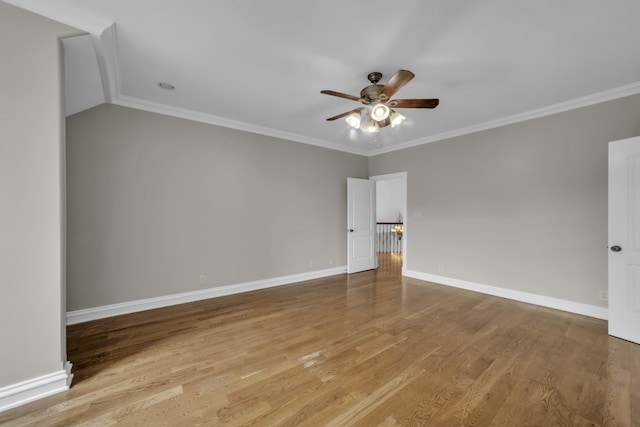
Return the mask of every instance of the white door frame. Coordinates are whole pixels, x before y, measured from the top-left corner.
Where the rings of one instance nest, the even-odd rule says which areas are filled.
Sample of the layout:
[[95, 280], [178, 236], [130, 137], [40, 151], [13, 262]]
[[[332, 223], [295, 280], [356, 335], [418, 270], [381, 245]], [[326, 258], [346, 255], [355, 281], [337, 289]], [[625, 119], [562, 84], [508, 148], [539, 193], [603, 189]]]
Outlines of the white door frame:
[[404, 214], [403, 223], [404, 230], [402, 238], [402, 275], [406, 275], [407, 265], [407, 238], [409, 226], [409, 217], [407, 209], [408, 201], [407, 176], [407, 172], [400, 172], [396, 173], [372, 176], [369, 179], [376, 181], [381, 181], [395, 179], [400, 179], [402, 180], [405, 193], [403, 210]]

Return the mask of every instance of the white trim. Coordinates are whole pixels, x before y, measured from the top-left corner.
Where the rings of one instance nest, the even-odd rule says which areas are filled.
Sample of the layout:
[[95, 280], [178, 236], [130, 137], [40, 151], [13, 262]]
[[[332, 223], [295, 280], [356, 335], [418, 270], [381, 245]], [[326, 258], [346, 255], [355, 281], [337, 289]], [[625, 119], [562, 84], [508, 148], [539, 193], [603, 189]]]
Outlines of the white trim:
[[55, 0], [5, 0], [5, 2], [69, 26], [97, 35], [101, 34], [104, 30], [113, 25], [114, 21], [87, 11], [67, 1]]
[[72, 368], [73, 364], [69, 361], [66, 361], [64, 365], [64, 369], [66, 373], [67, 377], [67, 388], [71, 387], [72, 382], [74, 377], [74, 375], [72, 372]]
[[120, 94], [112, 100], [113, 104], [171, 116], [243, 131], [247, 132], [321, 147], [359, 155], [367, 156], [368, 151], [360, 148], [347, 146], [288, 132], [213, 115], [206, 113], [170, 106]]
[[103, 90], [106, 101], [111, 103], [119, 91], [119, 65], [117, 51], [117, 34], [115, 23], [104, 30], [101, 34], [97, 35], [93, 34], [92, 39], [99, 67]]
[[640, 93], [640, 81], [632, 84], [604, 91], [590, 95], [498, 119], [449, 131], [419, 139], [378, 149], [369, 150], [322, 140], [243, 122], [209, 114], [165, 105], [119, 94], [113, 98], [112, 103], [123, 106], [220, 126], [287, 140], [369, 157], [460, 136], [539, 118], [596, 104]]
[[68, 390], [71, 380], [73, 376], [70, 372], [71, 368], [71, 364], [66, 361], [64, 369], [24, 381], [0, 388], [0, 412], [58, 393]]
[[372, 176], [369, 178], [377, 181], [384, 180], [388, 180], [405, 178], [406, 179], [407, 174], [406, 170], [405, 172], [401, 172]]
[[458, 288], [532, 304], [595, 318], [606, 320], [608, 319], [608, 309], [606, 308], [550, 297], [515, 290], [480, 284], [453, 278], [407, 270], [405, 276], [421, 280]]
[[230, 285], [183, 293], [150, 298], [67, 312], [67, 326], [79, 323], [147, 310], [224, 296], [284, 285], [346, 273], [346, 266], [342, 266], [310, 272]]
[[631, 84], [593, 94], [548, 106], [490, 121], [465, 127], [415, 140], [387, 147], [369, 151], [367, 155], [370, 157], [377, 155], [400, 150], [420, 145], [500, 127], [543, 117], [588, 106], [603, 102], [609, 101], [640, 93], [640, 82], [636, 82]]

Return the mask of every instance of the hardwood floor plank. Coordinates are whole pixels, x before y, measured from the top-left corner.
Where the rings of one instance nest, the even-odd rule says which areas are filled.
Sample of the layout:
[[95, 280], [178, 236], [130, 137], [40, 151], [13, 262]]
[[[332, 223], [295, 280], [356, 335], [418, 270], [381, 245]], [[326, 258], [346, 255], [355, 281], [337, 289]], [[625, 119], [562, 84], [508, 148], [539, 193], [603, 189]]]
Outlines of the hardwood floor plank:
[[74, 366], [75, 381], [71, 390], [0, 414], [1, 426], [88, 426], [93, 425], [190, 426], [245, 425], [268, 426], [441, 426], [640, 426], [640, 346], [607, 336], [607, 322], [400, 276], [402, 258], [396, 254], [382, 254], [379, 270], [333, 277], [88, 322], [68, 327], [68, 355]]

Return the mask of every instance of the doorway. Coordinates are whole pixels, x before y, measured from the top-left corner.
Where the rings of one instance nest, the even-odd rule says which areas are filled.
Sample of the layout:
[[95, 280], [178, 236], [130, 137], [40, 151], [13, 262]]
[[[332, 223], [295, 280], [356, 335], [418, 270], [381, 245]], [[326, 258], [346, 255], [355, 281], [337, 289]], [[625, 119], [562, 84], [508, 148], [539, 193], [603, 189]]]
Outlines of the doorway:
[[407, 172], [379, 175], [370, 177], [376, 184], [376, 217], [377, 227], [380, 229], [378, 239], [376, 239], [376, 260], [378, 265], [386, 270], [403, 275], [406, 271], [408, 223], [407, 214]]

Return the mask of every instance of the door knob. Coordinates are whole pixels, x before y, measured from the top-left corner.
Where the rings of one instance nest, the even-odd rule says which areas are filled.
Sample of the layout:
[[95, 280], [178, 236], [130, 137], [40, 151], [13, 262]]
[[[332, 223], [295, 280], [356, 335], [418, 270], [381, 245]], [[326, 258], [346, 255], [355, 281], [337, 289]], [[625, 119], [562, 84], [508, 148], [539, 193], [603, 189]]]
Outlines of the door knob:
[[620, 246], [616, 245], [610, 248], [611, 251], [615, 252], [619, 252], [623, 249]]
[[354, 229], [349, 229], [349, 232], [354, 232]]

